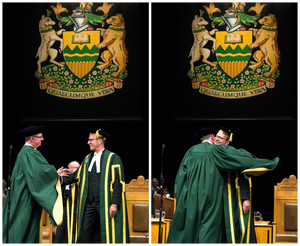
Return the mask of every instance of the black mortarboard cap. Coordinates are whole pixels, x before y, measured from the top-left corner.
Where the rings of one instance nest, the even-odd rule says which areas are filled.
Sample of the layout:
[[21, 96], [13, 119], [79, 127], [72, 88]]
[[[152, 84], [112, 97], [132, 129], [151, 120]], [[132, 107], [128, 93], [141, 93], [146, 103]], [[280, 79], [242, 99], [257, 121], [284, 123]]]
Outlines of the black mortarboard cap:
[[30, 126], [26, 128], [21, 130], [18, 132], [17, 133], [22, 136], [25, 137], [29, 136], [33, 136], [34, 135], [42, 132], [46, 127], [47, 126]]
[[211, 127], [207, 127], [199, 129], [194, 136], [195, 138], [198, 137], [196, 138], [200, 138], [202, 137], [210, 134], [214, 134], [214, 135], [219, 131], [218, 127], [214, 126], [209, 126]]
[[93, 129], [95, 130], [90, 130], [91, 135], [92, 134], [96, 134], [95, 135], [97, 139], [99, 137], [104, 139], [105, 141], [106, 139], [111, 137], [108, 133], [100, 129]]

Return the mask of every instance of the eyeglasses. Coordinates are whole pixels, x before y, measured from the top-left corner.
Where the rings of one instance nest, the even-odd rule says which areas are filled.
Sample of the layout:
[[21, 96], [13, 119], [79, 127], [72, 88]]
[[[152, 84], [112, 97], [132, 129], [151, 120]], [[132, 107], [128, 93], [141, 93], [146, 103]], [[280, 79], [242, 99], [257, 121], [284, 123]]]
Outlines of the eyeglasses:
[[98, 139], [88, 139], [88, 142], [90, 142]]
[[221, 139], [227, 141], [227, 138], [223, 138], [223, 137], [217, 135], [215, 138]]
[[43, 138], [43, 136], [33, 136], [31, 137], [39, 138]]

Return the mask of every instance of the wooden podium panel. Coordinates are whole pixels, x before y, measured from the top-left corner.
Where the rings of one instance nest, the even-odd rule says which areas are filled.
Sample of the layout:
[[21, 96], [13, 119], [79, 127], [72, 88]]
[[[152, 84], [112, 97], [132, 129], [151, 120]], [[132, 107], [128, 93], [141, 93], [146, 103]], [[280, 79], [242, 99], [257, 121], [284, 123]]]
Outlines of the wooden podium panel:
[[[159, 233], [159, 220], [155, 219], [152, 219], [151, 222], [151, 242], [152, 244], [156, 244], [158, 243]], [[162, 221], [161, 224], [161, 241], [163, 244], [166, 243], [166, 222]]]
[[257, 241], [257, 243], [261, 243], [266, 244], [274, 243], [274, 235], [275, 237], [274, 227], [275, 225], [270, 224], [267, 222], [263, 223], [259, 223], [260, 221], [259, 222], [255, 222], [255, 230]]

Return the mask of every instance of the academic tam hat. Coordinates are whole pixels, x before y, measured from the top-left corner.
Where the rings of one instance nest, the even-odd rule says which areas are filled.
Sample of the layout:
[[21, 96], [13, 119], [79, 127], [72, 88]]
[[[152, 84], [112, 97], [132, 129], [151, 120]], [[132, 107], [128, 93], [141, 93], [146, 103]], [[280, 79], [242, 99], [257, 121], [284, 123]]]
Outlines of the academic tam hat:
[[30, 126], [28, 127], [23, 129], [16, 133], [24, 137], [32, 136], [42, 132], [46, 127], [47, 126]]
[[212, 127], [207, 127], [199, 129], [194, 136], [196, 138], [200, 138], [207, 135], [212, 134], [216, 135], [216, 134], [219, 130], [220, 128], [217, 126], [210, 126]]
[[106, 140], [106, 139], [111, 137], [109, 134], [104, 131], [100, 129], [95, 130], [97, 129], [93, 130], [90, 130], [90, 134], [96, 135], [94, 136], [97, 138], [101, 138], [105, 140]]

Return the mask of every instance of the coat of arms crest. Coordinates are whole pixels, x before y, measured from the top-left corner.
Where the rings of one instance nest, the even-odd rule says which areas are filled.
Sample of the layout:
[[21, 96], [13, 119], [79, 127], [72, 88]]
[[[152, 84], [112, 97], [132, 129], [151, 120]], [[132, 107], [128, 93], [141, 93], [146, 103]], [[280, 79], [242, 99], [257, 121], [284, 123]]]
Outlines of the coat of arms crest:
[[[280, 52], [278, 48], [277, 39], [278, 34], [276, 17], [273, 13], [260, 18], [261, 13], [266, 4], [257, 3], [248, 10], [253, 11], [257, 14], [252, 17], [244, 13], [246, 4], [242, 2], [235, 2], [225, 13], [223, 16], [214, 16], [214, 14], [221, 11], [212, 3], [208, 6], [204, 6], [211, 21], [211, 26], [216, 29], [209, 31], [205, 28], [209, 23], [204, 17], [205, 12], [200, 9], [200, 16], [196, 15], [192, 23], [192, 29], [194, 37], [194, 43], [191, 49], [189, 57], [191, 57], [190, 63], [191, 67], [188, 75], [192, 80], [192, 85], [194, 89], [199, 89], [200, 93], [210, 96], [229, 99], [244, 98], [259, 95], [266, 92], [268, 88], [274, 88], [276, 79], [280, 74], [278, 68], [280, 60]], [[204, 64], [196, 67], [193, 64], [202, 58]], [[255, 29], [249, 25], [257, 26], [257, 21], [262, 25], [260, 29]], [[226, 25], [226, 30], [220, 30], [214, 27]], [[212, 50], [205, 47], [208, 42], [212, 42]], [[212, 62], [214, 55], [217, 61]], [[257, 49], [254, 53], [253, 49]]]
[[[82, 99], [95, 98], [111, 94], [115, 89], [121, 89], [123, 85], [123, 81], [127, 76], [126, 66], [128, 62], [128, 54], [125, 43], [125, 21], [121, 13], [108, 18], [108, 14], [113, 4], [104, 3], [103, 6], [99, 6], [95, 11], [102, 11], [104, 14], [100, 16], [92, 13], [93, 2], [86, 2], [80, 3], [78, 7], [72, 11], [72, 15], [64, 13], [69, 11], [59, 3], [51, 6], [59, 23], [58, 24], [61, 29], [64, 24], [67, 27], [73, 25], [73, 30], [60, 29], [59, 31], [55, 31], [53, 26], [57, 23], [50, 18], [51, 11], [47, 9], [47, 16], [43, 15], [39, 24], [39, 29], [41, 37], [41, 44], [38, 50], [36, 57], [38, 57], [38, 70], [35, 75], [39, 79], [40, 89], [46, 89], [48, 94], [55, 96], [72, 99]], [[56, 42], [60, 42], [60, 48], [57, 50], [51, 46]], [[40, 65], [49, 58], [50, 65], [43, 67]], [[62, 53], [64, 61], [58, 62], [58, 54]], [[106, 29], [104, 29], [105, 22], [110, 26]]]

